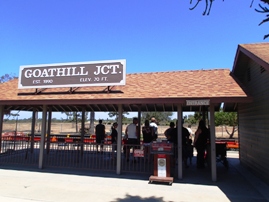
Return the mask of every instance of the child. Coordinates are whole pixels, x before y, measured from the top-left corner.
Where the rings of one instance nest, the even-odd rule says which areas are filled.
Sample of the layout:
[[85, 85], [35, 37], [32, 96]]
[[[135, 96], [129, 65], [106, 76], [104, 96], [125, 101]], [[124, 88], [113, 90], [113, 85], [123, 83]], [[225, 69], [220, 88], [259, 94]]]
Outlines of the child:
[[188, 139], [187, 144], [187, 148], [186, 146], [187, 150], [187, 162], [189, 158], [190, 165], [191, 164], [192, 164], [193, 150], [192, 139]]

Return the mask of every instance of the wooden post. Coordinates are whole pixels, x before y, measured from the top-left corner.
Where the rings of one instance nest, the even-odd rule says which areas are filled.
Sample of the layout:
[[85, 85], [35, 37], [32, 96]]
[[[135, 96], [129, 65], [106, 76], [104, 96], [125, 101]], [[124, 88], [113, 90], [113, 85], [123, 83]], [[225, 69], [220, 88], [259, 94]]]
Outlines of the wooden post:
[[81, 128], [81, 142], [80, 140], [81, 146], [81, 156], [83, 155], [84, 149], [84, 141], [85, 127], [85, 107], [82, 108], [82, 113]]
[[216, 162], [216, 158], [215, 139], [215, 122], [214, 109], [214, 105], [212, 104], [210, 104], [210, 140], [211, 156], [211, 169], [212, 181], [217, 181]]
[[140, 130], [141, 132], [141, 107], [139, 104], [138, 111], [138, 132], [139, 130], [138, 135], [138, 143], [140, 146], [141, 135]]
[[90, 122], [89, 133], [90, 135], [94, 134], [94, 123], [95, 113], [96, 112], [92, 111], [90, 113]]
[[33, 109], [32, 116], [31, 131], [31, 143], [30, 150], [32, 154], [34, 150], [34, 137], [35, 131], [36, 117], [36, 113], [39, 113], [35, 110], [37, 109]]
[[178, 179], [182, 179], [183, 177], [183, 173], [182, 156], [182, 108], [181, 104], [178, 104], [177, 107], [177, 120], [178, 118], [177, 130], [178, 138], [177, 136], [178, 142], [177, 150], [178, 160]]
[[117, 132], [118, 130], [117, 143], [117, 161], [116, 174], [120, 175], [121, 173], [121, 155], [122, 139], [122, 110], [123, 112], [122, 107], [122, 106], [120, 103], [118, 106], [118, 115], [119, 113], [118, 120], [118, 125]]
[[47, 106], [45, 105], [43, 105], [42, 119], [41, 134], [41, 139], [40, 143], [39, 147], [40, 145], [39, 161], [39, 169], [42, 169], [43, 168], [43, 164], [44, 150], [45, 137], [46, 133], [46, 129], [47, 113]]
[[49, 106], [48, 120], [47, 135], [47, 145], [46, 149], [47, 153], [48, 154], [50, 150], [50, 141], [51, 127], [52, 112], [51, 106], [50, 108]]

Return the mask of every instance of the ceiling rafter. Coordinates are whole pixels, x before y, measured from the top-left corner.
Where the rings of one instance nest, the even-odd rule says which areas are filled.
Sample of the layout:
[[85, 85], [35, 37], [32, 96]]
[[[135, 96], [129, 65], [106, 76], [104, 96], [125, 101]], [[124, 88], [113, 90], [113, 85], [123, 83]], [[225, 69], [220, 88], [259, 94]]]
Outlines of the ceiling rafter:
[[61, 111], [66, 112], [66, 111], [61, 105], [57, 105], [63, 110]]
[[146, 111], [148, 112], [149, 111], [148, 108], [147, 104], [145, 104]]
[[101, 110], [97, 104], [95, 104], [95, 105], [100, 112]]
[[129, 111], [133, 111], [130, 105], [128, 104]]
[[59, 113], [59, 109], [57, 108], [55, 108], [57, 107], [53, 105], [52, 107], [56, 110], [54, 111], [58, 111]]
[[68, 106], [65, 107], [70, 111], [74, 111]]
[[16, 110], [20, 109], [20, 106], [16, 106], [15, 109]]
[[79, 110], [75, 105], [74, 107], [77, 112], [82, 111], [80, 110]]
[[114, 111], [117, 111], [113, 104], [112, 105], [112, 109], [113, 107]]
[[107, 107], [107, 105], [103, 104], [105, 105], [103, 105], [107, 112], [108, 111], [109, 111]]
[[92, 111], [94, 112], [93, 107], [92, 109], [91, 105], [87, 105], [87, 108], [88, 106], [91, 110]]

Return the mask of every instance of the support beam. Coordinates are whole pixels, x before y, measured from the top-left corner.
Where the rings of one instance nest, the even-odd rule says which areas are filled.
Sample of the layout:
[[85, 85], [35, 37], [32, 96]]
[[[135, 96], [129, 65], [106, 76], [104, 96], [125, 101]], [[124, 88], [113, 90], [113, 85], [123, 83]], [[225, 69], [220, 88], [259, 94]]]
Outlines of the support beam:
[[39, 169], [42, 169], [43, 167], [44, 150], [45, 139], [46, 131], [47, 114], [47, 106], [45, 105], [43, 105], [42, 119], [41, 134], [40, 148], [39, 159]]
[[177, 126], [177, 132], [178, 138], [177, 136], [178, 142], [177, 148], [178, 162], [178, 179], [182, 179], [183, 177], [183, 172], [182, 155], [182, 108], [181, 104], [178, 104], [177, 107], [177, 116], [178, 122], [176, 128]]
[[215, 122], [214, 109], [214, 105], [212, 104], [210, 104], [210, 143], [211, 153], [211, 169], [212, 181], [217, 181], [216, 162], [216, 157], [215, 140]]
[[118, 125], [117, 132], [118, 130], [117, 143], [117, 159], [116, 174], [120, 175], [121, 173], [121, 152], [122, 136], [122, 113], [123, 111], [122, 106], [120, 103], [118, 106]]
[[34, 136], [35, 132], [36, 120], [36, 114], [37, 112], [35, 108], [34, 108], [32, 113], [32, 117], [31, 130], [31, 143], [30, 150], [32, 154], [34, 150]]
[[1, 154], [2, 144], [2, 136], [3, 124], [4, 110], [4, 106], [2, 105], [0, 105], [0, 152]]
[[139, 135], [138, 138], [138, 143], [140, 146], [141, 132], [140, 134], [141, 128], [141, 107], [139, 104], [138, 109], [138, 132], [139, 130], [138, 135]]
[[52, 108], [50, 105], [49, 110], [48, 117], [47, 132], [47, 145], [46, 150], [47, 154], [49, 153], [50, 149], [50, 141], [51, 127], [52, 112]]
[[96, 112], [92, 111], [90, 113], [90, 124], [89, 131], [90, 135], [94, 134], [94, 125], [95, 113]]
[[81, 156], [83, 155], [84, 149], [84, 141], [85, 127], [85, 107], [82, 108], [82, 113], [81, 128], [81, 143], [80, 141], [81, 145]]

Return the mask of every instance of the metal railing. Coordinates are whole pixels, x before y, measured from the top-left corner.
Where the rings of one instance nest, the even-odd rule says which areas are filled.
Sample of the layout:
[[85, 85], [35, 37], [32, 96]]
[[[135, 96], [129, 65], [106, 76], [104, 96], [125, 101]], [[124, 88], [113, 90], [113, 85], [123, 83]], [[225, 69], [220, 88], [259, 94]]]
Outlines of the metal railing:
[[[63, 137], [55, 139], [51, 138], [49, 145], [46, 141], [44, 145], [43, 164], [44, 168], [48, 167], [67, 168], [93, 170], [111, 171], [116, 172], [117, 158], [116, 151], [112, 150], [113, 145], [109, 142], [104, 142], [104, 144], [98, 144], [88, 138], [84, 138], [83, 145], [80, 138], [65, 138]], [[0, 165], [28, 165], [37, 167], [39, 162], [40, 148], [40, 138], [34, 138], [33, 148], [31, 148], [31, 137], [17, 138], [2, 137], [2, 141], [0, 157]], [[151, 174], [153, 171], [153, 157], [149, 152], [148, 146], [123, 144], [121, 147], [121, 171], [125, 173], [146, 173]], [[146, 156], [142, 157], [134, 157], [134, 149], [144, 150]]]

